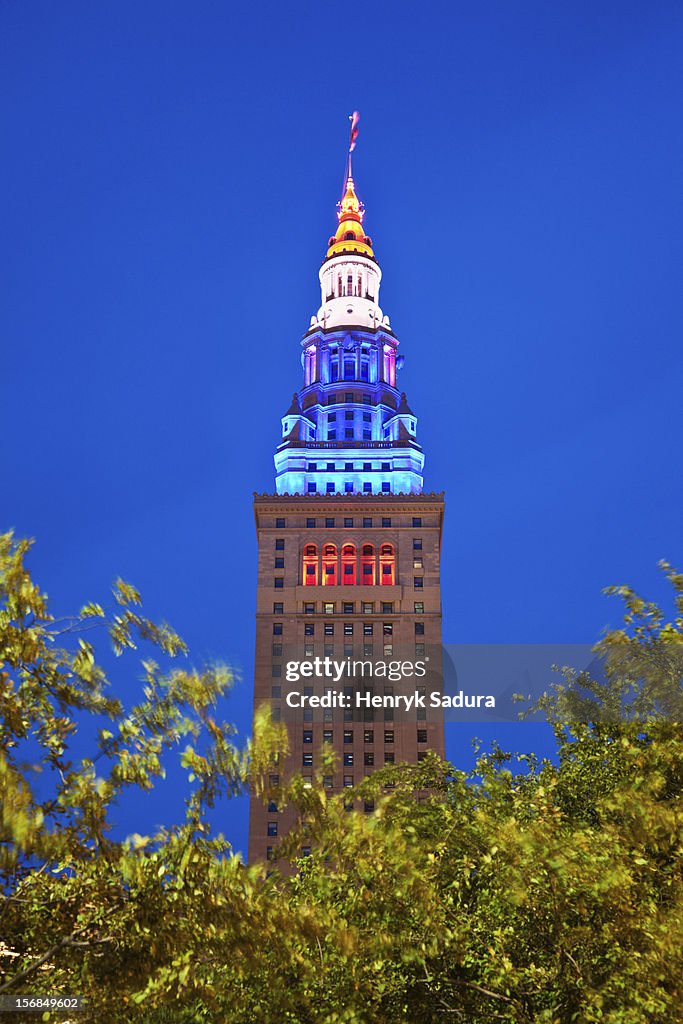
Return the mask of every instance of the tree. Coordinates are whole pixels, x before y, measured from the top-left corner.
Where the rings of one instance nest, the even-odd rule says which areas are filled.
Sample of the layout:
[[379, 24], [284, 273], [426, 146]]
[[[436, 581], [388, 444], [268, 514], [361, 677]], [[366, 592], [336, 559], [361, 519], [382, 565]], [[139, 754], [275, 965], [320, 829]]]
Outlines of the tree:
[[[109, 620], [92, 604], [68, 624], [53, 621], [25, 566], [26, 545], [6, 538], [0, 552], [0, 640], [4, 654], [1, 755], [3, 883], [2, 936], [16, 954], [5, 974], [5, 991], [26, 990], [46, 964], [52, 992], [80, 991], [90, 999], [90, 1019], [102, 1021], [224, 1021], [230, 1024], [434, 1024], [438, 1021], [633, 1024], [683, 1021], [683, 731], [675, 719], [677, 658], [683, 642], [683, 578], [665, 566], [678, 604], [678, 618], [668, 624], [660, 611], [625, 588], [626, 625], [599, 644], [611, 670], [603, 683], [568, 674], [567, 685], [543, 698], [558, 739], [558, 763], [491, 750], [468, 776], [432, 755], [420, 764], [388, 766], [346, 793], [329, 796], [320, 783], [308, 789], [298, 777], [271, 793], [267, 786], [269, 760], [286, 737], [266, 714], [258, 716], [253, 746], [237, 750], [229, 727], [213, 720], [213, 708], [230, 683], [226, 669], [162, 671], [147, 660], [144, 698], [128, 712], [107, 696], [106, 681], [81, 630], [103, 622], [120, 650], [141, 639], [180, 657], [185, 649], [172, 630], [140, 618], [138, 592], [119, 582], [114, 590], [119, 609]], [[297, 866], [291, 875], [242, 864], [209, 828], [206, 811], [216, 799], [240, 789], [248, 779], [255, 791], [298, 808], [299, 825], [282, 841], [280, 852]], [[182, 756], [189, 773], [186, 821], [158, 835], [117, 843], [108, 830], [110, 803], [132, 785], [148, 787], [162, 772], [162, 755], [182, 737], [190, 741]], [[92, 759], [70, 761], [69, 746], [81, 717], [105, 716]], [[52, 796], [39, 796], [18, 749], [32, 737], [45, 772], [55, 775]], [[375, 814], [347, 810], [348, 798], [375, 801]], [[310, 857], [296, 859], [302, 845], [313, 848]], [[616, 692], [628, 713], [617, 716]]]

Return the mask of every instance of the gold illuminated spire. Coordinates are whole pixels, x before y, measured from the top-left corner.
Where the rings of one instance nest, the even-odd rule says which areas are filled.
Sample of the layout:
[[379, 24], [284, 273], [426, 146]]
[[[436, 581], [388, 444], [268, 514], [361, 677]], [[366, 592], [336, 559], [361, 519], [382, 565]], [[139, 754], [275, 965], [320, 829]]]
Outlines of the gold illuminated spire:
[[348, 253], [357, 253], [374, 259], [371, 239], [365, 234], [362, 224], [365, 212], [363, 205], [357, 197], [352, 173], [351, 154], [356, 145], [358, 116], [356, 111], [351, 118], [351, 139], [347, 163], [343, 198], [338, 205], [337, 215], [339, 222], [335, 235], [330, 238], [327, 254], [327, 258]]

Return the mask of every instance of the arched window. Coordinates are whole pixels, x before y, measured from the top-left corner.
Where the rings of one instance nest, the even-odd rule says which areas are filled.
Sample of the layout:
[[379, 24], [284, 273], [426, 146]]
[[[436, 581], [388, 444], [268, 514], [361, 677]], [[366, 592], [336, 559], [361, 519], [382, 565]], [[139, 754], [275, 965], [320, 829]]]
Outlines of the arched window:
[[341, 550], [341, 563], [342, 585], [355, 585], [357, 581], [356, 554], [356, 550], [354, 544], [344, 544]]
[[371, 544], [364, 544], [361, 549], [360, 570], [360, 580], [362, 585], [375, 585], [375, 563], [374, 546]]
[[394, 585], [395, 581], [395, 558], [393, 545], [389, 544], [382, 544], [380, 548], [380, 555], [379, 559], [380, 565], [380, 584], [385, 585]]
[[337, 292], [338, 296], [342, 296], [342, 278], [341, 274], [339, 274], [337, 280]]
[[338, 569], [337, 550], [335, 544], [326, 544], [323, 546], [322, 563], [322, 584], [325, 586], [336, 586], [338, 583]]
[[314, 544], [308, 544], [304, 546], [303, 561], [303, 582], [304, 586], [314, 586], [318, 584], [318, 561], [317, 546]]

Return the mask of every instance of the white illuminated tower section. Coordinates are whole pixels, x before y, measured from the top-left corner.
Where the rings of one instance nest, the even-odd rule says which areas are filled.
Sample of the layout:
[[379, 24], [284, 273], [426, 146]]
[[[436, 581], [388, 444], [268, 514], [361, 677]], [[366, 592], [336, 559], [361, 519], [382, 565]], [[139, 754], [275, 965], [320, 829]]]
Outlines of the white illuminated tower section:
[[357, 196], [349, 162], [343, 197], [338, 206], [338, 224], [319, 273], [322, 297], [321, 305], [302, 341], [303, 388], [294, 395], [289, 409], [282, 419], [282, 439], [275, 456], [277, 494], [409, 494], [422, 492], [424, 455], [416, 439], [416, 417], [395, 382], [403, 360], [397, 353], [399, 343], [379, 305], [381, 270], [363, 226], [364, 208]]

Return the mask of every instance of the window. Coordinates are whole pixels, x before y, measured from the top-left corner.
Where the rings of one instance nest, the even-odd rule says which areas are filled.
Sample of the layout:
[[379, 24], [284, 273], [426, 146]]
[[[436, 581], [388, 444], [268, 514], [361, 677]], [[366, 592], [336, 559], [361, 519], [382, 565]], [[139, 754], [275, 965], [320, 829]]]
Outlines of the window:
[[353, 753], [349, 752], [350, 753], [344, 753], [343, 758], [343, 762], [344, 766], [353, 766], [354, 761], [354, 757]]
[[329, 413], [327, 417], [328, 424], [335, 423], [336, 423], [336, 420], [337, 416], [336, 412], [332, 412], [334, 413]]
[[372, 528], [373, 521], [372, 518], [368, 517], [364, 517], [362, 521], [363, 528]]
[[389, 643], [385, 643], [383, 647], [383, 657], [389, 657], [393, 656], [393, 644]]
[[271, 685], [271, 698], [276, 699], [281, 699], [281, 685]]
[[353, 380], [355, 377], [355, 360], [351, 359], [343, 359], [343, 371], [345, 380]]
[[303, 782], [304, 788], [312, 788], [312, 775], [303, 775]]
[[356, 583], [356, 550], [354, 544], [344, 544], [341, 550], [342, 574], [342, 585], [351, 585]]
[[328, 723], [333, 721], [333, 713], [331, 709], [323, 709], [323, 718], [324, 722]]
[[346, 440], [350, 440], [354, 438], [354, 431], [352, 427], [350, 428], [345, 428], [344, 435]]
[[381, 470], [384, 472], [390, 471], [392, 465], [388, 462], [382, 462], [381, 465]]
[[328, 743], [333, 743], [333, 730], [329, 729], [323, 730], [323, 742]]
[[307, 485], [307, 492], [310, 493], [316, 493], [317, 491], [317, 484], [314, 482], [308, 482]]
[[372, 493], [372, 483], [370, 482], [364, 482], [363, 485], [363, 493]]
[[304, 646], [304, 658], [310, 658], [314, 657], [314, 643], [306, 643]]
[[425, 630], [424, 627], [424, 622], [415, 622], [414, 629], [415, 635], [424, 635]]
[[384, 764], [395, 764], [395, 756], [394, 752], [384, 752]]
[[392, 544], [382, 544], [380, 547], [380, 580], [383, 585], [393, 585], [395, 581], [395, 565], [394, 550]]
[[266, 858], [268, 861], [272, 861], [274, 859], [274, 855], [273, 846], [269, 844], [266, 848]]
[[387, 744], [394, 744], [394, 730], [385, 730], [384, 735], [384, 742]]
[[323, 572], [322, 575], [322, 582], [324, 586], [336, 586], [338, 582], [337, 571], [337, 550], [335, 544], [326, 544], [323, 546], [322, 559]]
[[283, 518], [276, 518], [275, 523], [276, 530], [277, 529], [284, 529], [286, 526], [286, 520]]
[[422, 521], [421, 517], [413, 517], [412, 522], [412, 526], [415, 528], [421, 528], [422, 526]]
[[427, 751], [418, 751], [417, 756], [418, 763], [419, 762], [424, 761], [427, 755]]
[[282, 635], [283, 631], [283, 623], [273, 623], [273, 635]]
[[324, 623], [324, 636], [334, 636], [334, 623]]
[[413, 569], [423, 569], [423, 558], [418, 556], [413, 558]]
[[285, 540], [282, 538], [277, 538], [275, 542], [275, 550], [284, 550], [285, 546]]
[[281, 709], [278, 705], [271, 708], [271, 721], [275, 722], [279, 722], [281, 719]]
[[343, 630], [343, 634], [346, 636], [353, 636], [353, 622], [349, 623], [344, 623]]
[[303, 730], [303, 744], [312, 744], [313, 740], [313, 730]]
[[389, 622], [383, 622], [383, 634], [386, 638], [386, 636], [393, 636], [393, 623]]
[[284, 578], [280, 577], [276, 577], [274, 580], [274, 589], [284, 589]]
[[278, 833], [278, 821], [269, 821], [267, 825], [267, 833], [268, 837], [277, 837]]
[[370, 614], [374, 613], [374, 602], [362, 602], [362, 614]]
[[344, 744], [353, 744], [353, 730], [344, 730], [343, 735], [343, 740]]
[[415, 656], [418, 658], [424, 657], [425, 653], [425, 643], [415, 643]]
[[[344, 463], [344, 471], [347, 472], [353, 472], [354, 466], [355, 465], [351, 462], [348, 462]], [[346, 521], [345, 524], [346, 526]]]
[[326, 485], [326, 493], [330, 494], [334, 494], [335, 492], [335, 486], [333, 482], [328, 482]]
[[370, 813], [374, 811], [374, 801], [370, 800], [364, 800], [364, 810], [366, 813]]
[[423, 587], [423, 578], [424, 577], [420, 576], [418, 577], [414, 577], [414, 588], [417, 589], [422, 589]]
[[308, 637], [309, 636], [314, 636], [315, 632], [315, 623], [308, 623], [308, 622], [304, 624], [304, 635]]
[[334, 657], [334, 644], [326, 643], [324, 645], [324, 657]]
[[310, 708], [305, 708], [303, 714], [303, 722], [313, 722], [313, 710]]
[[362, 414], [362, 418], [363, 422], [365, 422], [370, 423], [372, 419], [371, 413], [367, 412], [363, 412]]
[[[353, 528], [353, 518], [344, 518], [344, 528]], [[352, 490], [354, 484], [345, 484], [345, 488], [348, 487]]]
[[363, 658], [372, 658], [374, 655], [374, 643], [363, 643]]
[[344, 788], [349, 788], [353, 787], [354, 783], [353, 776], [351, 775], [343, 775], [343, 784]]
[[413, 538], [413, 550], [417, 551], [421, 551], [423, 543], [421, 538]]
[[323, 787], [326, 789], [333, 789], [333, 776], [323, 776]]
[[315, 603], [307, 602], [303, 605], [304, 614], [315, 614]]
[[310, 518], [310, 517], [306, 519], [306, 527], [309, 528], [315, 528], [316, 524], [316, 519], [314, 518]]
[[346, 411], [345, 414], [345, 421], [349, 421], [353, 422], [354, 418], [354, 412], [352, 411]]
[[371, 429], [367, 428], [362, 429], [362, 439], [366, 441], [372, 440], [372, 434]]
[[325, 519], [325, 526], [327, 529], [334, 528], [335, 526], [335, 519], [329, 517]]
[[427, 729], [417, 729], [417, 743], [427, 743]]
[[364, 752], [364, 766], [374, 766], [374, 752]]
[[302, 756], [302, 762], [303, 766], [313, 766], [313, 756], [312, 752], [304, 752]]
[[420, 601], [421, 602], [414, 602], [414, 612], [417, 614], [424, 614], [424, 603]]
[[371, 585], [375, 583], [375, 565], [374, 548], [372, 544], [364, 544], [361, 549], [361, 582], [367, 585]]
[[271, 787], [275, 787], [279, 786], [280, 780], [279, 774], [269, 774], [269, 784]]
[[362, 397], [363, 404], [371, 405], [372, 403], [371, 396], [367, 394], [363, 394]]
[[389, 517], [383, 517], [381, 523], [381, 524], [383, 528], [387, 528], [391, 527], [391, 518]]
[[344, 614], [353, 614], [354, 610], [354, 603], [344, 602], [342, 605], [342, 610]]
[[309, 844], [301, 847], [301, 857], [307, 857], [311, 856], [312, 848]]
[[283, 647], [281, 643], [272, 643], [272, 655], [279, 658], [282, 654]]
[[363, 636], [373, 636], [373, 623], [372, 622], [368, 623], [363, 623]]
[[[352, 481], [348, 481], [344, 483], [344, 493], [353, 493], [354, 486]], [[353, 526], [352, 520], [344, 520], [344, 524], [345, 526], [349, 525]]]
[[272, 800], [268, 802], [268, 813], [278, 813], [278, 807], [276, 801]]
[[381, 489], [383, 493], [387, 493], [391, 491], [391, 486], [390, 482], [383, 482], [381, 486]]
[[284, 558], [282, 557], [276, 557], [275, 559], [275, 563], [274, 567], [277, 569], [284, 569]]
[[345, 401], [348, 402], [353, 402], [354, 400], [354, 393], [350, 393], [349, 392], [345, 393]]
[[284, 605], [280, 602], [273, 603], [273, 614], [282, 615], [284, 610]]
[[334, 429], [328, 428], [327, 435], [327, 439], [331, 441], [336, 439], [337, 434], [336, 433], [336, 429]]
[[374, 730], [364, 730], [364, 742], [370, 744], [374, 743]]
[[271, 673], [273, 677], [280, 677], [282, 673], [282, 664], [273, 664], [272, 667], [272, 673]]
[[303, 582], [305, 586], [316, 586], [318, 582], [318, 550], [316, 544], [306, 544], [304, 547], [303, 560]]
[[332, 602], [327, 602], [323, 604], [323, 610], [324, 614], [334, 614], [335, 608], [335, 604]]
[[383, 614], [393, 614], [394, 606], [393, 602], [382, 602], [381, 609]]

